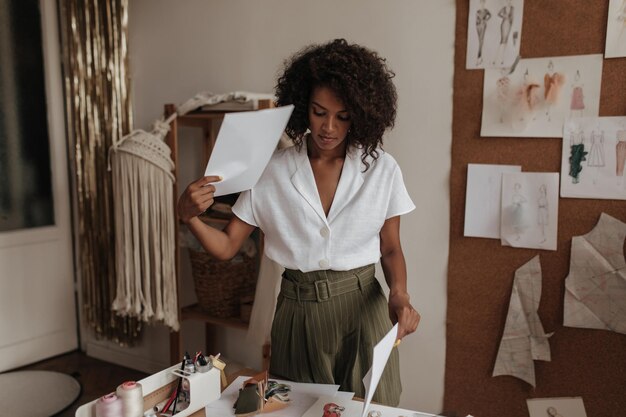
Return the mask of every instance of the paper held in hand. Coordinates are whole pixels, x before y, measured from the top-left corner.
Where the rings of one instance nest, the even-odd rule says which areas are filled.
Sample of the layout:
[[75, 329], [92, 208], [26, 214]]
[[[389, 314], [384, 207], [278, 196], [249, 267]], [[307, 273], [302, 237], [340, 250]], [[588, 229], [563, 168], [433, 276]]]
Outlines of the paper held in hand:
[[268, 163], [286, 126], [294, 107], [292, 104], [284, 107], [247, 112], [227, 113], [224, 117], [215, 145], [205, 171], [205, 175], [220, 175], [224, 180], [213, 184], [216, 188], [214, 195], [219, 196], [239, 192], [250, 189], [255, 185]]

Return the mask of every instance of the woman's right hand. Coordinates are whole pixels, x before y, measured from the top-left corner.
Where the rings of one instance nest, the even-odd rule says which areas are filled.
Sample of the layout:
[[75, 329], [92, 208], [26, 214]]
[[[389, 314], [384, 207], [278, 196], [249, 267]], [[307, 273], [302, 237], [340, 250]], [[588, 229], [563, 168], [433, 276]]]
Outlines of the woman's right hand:
[[217, 176], [205, 176], [190, 184], [185, 190], [180, 197], [177, 204], [177, 210], [179, 218], [185, 223], [188, 223], [192, 218], [196, 217], [204, 212], [213, 204], [215, 188], [212, 183], [221, 181], [223, 177]]

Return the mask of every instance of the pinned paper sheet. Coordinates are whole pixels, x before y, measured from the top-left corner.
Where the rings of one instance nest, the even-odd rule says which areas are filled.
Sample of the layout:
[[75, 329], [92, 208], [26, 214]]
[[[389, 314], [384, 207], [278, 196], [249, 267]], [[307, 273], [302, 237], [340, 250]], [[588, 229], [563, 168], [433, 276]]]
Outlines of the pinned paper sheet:
[[219, 196], [239, 192], [250, 189], [255, 185], [263, 172], [273, 153], [286, 126], [294, 107], [292, 104], [284, 107], [248, 112], [227, 113], [224, 117], [215, 145], [205, 171], [205, 175], [218, 175], [223, 177], [222, 181], [213, 184], [216, 188], [214, 195]]
[[503, 165], [468, 164], [466, 198], [464, 232], [464, 236], [500, 239], [502, 174], [505, 172], [521, 172], [521, 166]]
[[531, 173], [502, 173], [501, 235], [501, 245], [523, 248], [533, 248], [551, 250], [557, 250], [558, 201], [559, 173]]
[[626, 263], [623, 251], [624, 240], [626, 236], [626, 224], [602, 212], [598, 222], [592, 231], [582, 236], [575, 236], [572, 240], [570, 260], [570, 270], [565, 282], [564, 311], [564, 325], [570, 327], [576, 327], [608, 330], [626, 334]]
[[521, 379], [535, 387], [535, 376], [533, 360], [551, 361], [548, 339], [552, 334], [545, 333], [537, 312], [541, 295], [542, 278], [539, 254], [516, 271], [510, 301], [505, 327], [494, 367], [493, 376], [510, 375]]

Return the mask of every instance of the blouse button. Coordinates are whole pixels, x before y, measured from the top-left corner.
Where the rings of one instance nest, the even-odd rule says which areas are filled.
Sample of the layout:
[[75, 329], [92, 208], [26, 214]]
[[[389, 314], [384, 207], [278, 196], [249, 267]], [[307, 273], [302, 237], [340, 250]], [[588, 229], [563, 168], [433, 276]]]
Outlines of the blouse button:
[[320, 231], [321, 236], [325, 238], [329, 236], [330, 232], [328, 228], [327, 227], [323, 227]]
[[322, 268], [328, 268], [329, 266], [329, 261], [327, 259], [323, 259], [319, 261], [319, 266]]

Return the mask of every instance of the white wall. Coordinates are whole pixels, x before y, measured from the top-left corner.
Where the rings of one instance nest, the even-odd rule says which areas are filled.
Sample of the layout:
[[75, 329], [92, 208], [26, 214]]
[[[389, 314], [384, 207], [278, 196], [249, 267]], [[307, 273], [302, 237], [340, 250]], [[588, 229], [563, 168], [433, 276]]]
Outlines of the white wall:
[[[401, 400], [402, 407], [437, 413], [442, 408], [445, 349], [446, 282], [449, 226], [449, 189], [448, 180], [450, 165], [455, 8], [453, 0], [397, 0], [386, 2], [374, 0], [317, 1], [311, 2], [280, 0], [249, 1], [243, 0], [132, 0], [130, 4], [130, 49], [136, 127], [147, 128], [162, 112], [164, 103], [180, 103], [199, 91], [225, 92], [235, 90], [271, 92], [283, 59], [310, 42], [322, 42], [338, 37], [370, 47], [384, 56], [397, 75], [395, 81], [399, 95], [399, 106], [396, 128], [386, 137], [385, 148], [399, 161], [409, 191], [419, 209], [403, 217], [401, 231], [409, 275], [409, 287], [414, 305], [422, 313], [422, 322], [416, 334], [406, 339], [400, 347], [404, 391]], [[243, 332], [218, 332], [226, 356], [257, 367], [261, 357], [256, 348], [246, 344]], [[147, 334], [145, 345], [167, 345], [167, 333], [160, 328]], [[185, 324], [185, 337], [197, 337], [203, 327]], [[167, 357], [152, 357], [158, 363], [167, 363]], [[192, 157], [191, 152], [182, 150], [181, 158]], [[187, 279], [185, 300], [191, 297]], [[195, 176], [201, 176], [202, 167], [196, 168]], [[185, 177], [179, 186], [185, 186]]]

